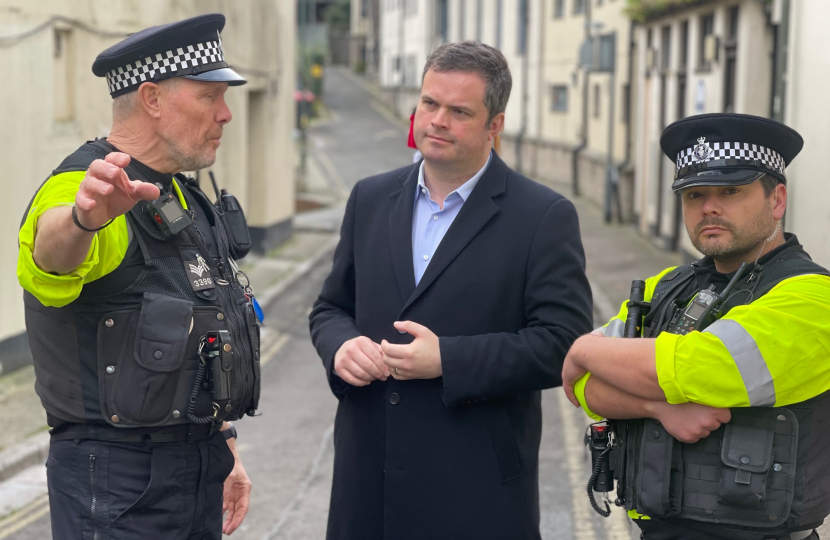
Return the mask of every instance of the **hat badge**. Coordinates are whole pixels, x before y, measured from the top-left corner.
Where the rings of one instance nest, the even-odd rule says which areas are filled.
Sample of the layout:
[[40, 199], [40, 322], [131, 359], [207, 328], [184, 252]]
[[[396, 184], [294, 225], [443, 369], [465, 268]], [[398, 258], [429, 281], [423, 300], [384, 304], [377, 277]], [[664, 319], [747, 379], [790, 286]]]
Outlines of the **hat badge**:
[[706, 141], [704, 136], [697, 139], [698, 143], [693, 149], [693, 156], [695, 159], [695, 161], [700, 161], [704, 160], [710, 156], [712, 150]]

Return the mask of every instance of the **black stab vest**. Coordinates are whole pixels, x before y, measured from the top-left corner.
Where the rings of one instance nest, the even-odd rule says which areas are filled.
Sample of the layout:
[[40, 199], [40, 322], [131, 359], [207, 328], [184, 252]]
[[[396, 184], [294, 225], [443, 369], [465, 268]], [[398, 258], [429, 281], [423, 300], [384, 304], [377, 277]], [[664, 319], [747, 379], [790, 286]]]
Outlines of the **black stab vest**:
[[[199, 341], [209, 331], [228, 330], [232, 342], [231, 396], [216, 415], [207, 384], [197, 394], [194, 415], [202, 417], [214, 416], [215, 421], [240, 419], [245, 414], [253, 415], [258, 403], [260, 388], [259, 344], [260, 328], [252, 305], [232, 268], [227, 233], [213, 206], [195, 182], [177, 174], [179, 186], [191, 212], [202, 213], [193, 226], [166, 240], [145, 209], [147, 202], [141, 202], [125, 215], [131, 238], [127, 252], [118, 269], [84, 286], [78, 299], [63, 307], [45, 307], [30, 292], [24, 292], [26, 324], [36, 372], [36, 389], [52, 426], [68, 423], [103, 424], [118, 428], [140, 428], [189, 424], [187, 411], [197, 372]], [[86, 171], [94, 159], [102, 159], [114, 149], [104, 141], [97, 140], [81, 146], [53, 172]], [[185, 266], [201, 258], [206, 262], [214, 288], [195, 290]], [[130, 178], [150, 181], [146, 167], [134, 161], [125, 169]]]
[[[751, 540], [777, 536], [817, 527], [830, 512], [830, 453], [826, 450], [830, 444], [830, 391], [804, 402], [783, 407], [733, 408], [731, 421], [695, 444], [686, 444], [676, 440], [654, 419], [613, 421], [619, 447], [614, 458], [619, 479], [618, 494], [628, 510], [635, 510], [671, 528], [673, 523], [715, 536], [726, 529], [732, 534]], [[762, 265], [746, 272], [724, 305], [724, 313], [736, 306], [751, 303], [785, 279], [806, 274], [830, 275], [827, 270], [814, 263], [792, 237]], [[644, 321], [644, 337], [654, 337], [671, 328], [675, 317], [688, 298], [701, 289], [694, 272], [703, 263], [699, 261], [676, 269], [664, 276], [655, 288], [650, 311]], [[750, 281], [753, 270], [757, 276]]]

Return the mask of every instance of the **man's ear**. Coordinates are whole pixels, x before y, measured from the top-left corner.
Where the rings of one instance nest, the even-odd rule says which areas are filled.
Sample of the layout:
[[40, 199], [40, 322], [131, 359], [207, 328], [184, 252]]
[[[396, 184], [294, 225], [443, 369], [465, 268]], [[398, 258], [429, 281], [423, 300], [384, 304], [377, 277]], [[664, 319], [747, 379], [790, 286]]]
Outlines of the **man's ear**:
[[142, 109], [152, 118], [156, 119], [160, 117], [161, 113], [160, 93], [160, 89], [158, 84], [150, 82], [144, 82], [138, 89], [138, 100]]
[[787, 202], [787, 192], [786, 185], [779, 183], [776, 186], [771, 195], [773, 216], [776, 221], [782, 219], [786, 210]]
[[488, 136], [488, 140], [492, 140], [503, 130], [505, 121], [505, 113], [499, 113], [494, 117], [489, 126], [487, 126]]

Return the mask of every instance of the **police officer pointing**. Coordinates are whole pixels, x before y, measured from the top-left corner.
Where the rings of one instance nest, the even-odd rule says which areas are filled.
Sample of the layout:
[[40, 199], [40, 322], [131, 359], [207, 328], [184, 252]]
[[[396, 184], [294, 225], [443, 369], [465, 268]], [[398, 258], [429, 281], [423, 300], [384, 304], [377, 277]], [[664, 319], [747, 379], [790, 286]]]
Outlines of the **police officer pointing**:
[[26, 324], [34, 360], [37, 392], [47, 413], [52, 436], [47, 466], [53, 536], [57, 539], [217, 539], [236, 530], [247, 512], [251, 484], [235, 450], [236, 432], [228, 421], [254, 414], [259, 396], [259, 328], [252, 292], [233, 260], [243, 257], [250, 246], [244, 217], [210, 201], [194, 181], [179, 173], [211, 166], [225, 126], [232, 118], [223, 97], [228, 87], [247, 82], [225, 63], [220, 36], [225, 17], [216, 13], [142, 30], [98, 55], [92, 71], [107, 80], [113, 100], [113, 124], [109, 137], [85, 143], [58, 166], [34, 196], [21, 227], [18, 275], [25, 292]]
[[625, 506], [648, 540], [763, 539], [799, 540], [819, 538], [815, 530], [830, 512], [830, 428], [830, 362], [830, 273], [810, 259], [794, 235], [781, 232], [787, 197], [785, 168], [802, 149], [803, 140], [793, 129], [768, 119], [734, 114], [692, 116], [671, 125], [662, 134], [661, 147], [677, 166], [673, 189], [681, 194], [684, 222], [694, 246], [706, 256], [693, 264], [668, 269], [632, 287], [632, 298], [606, 326], [577, 340], [567, 356], [563, 372], [564, 386], [574, 404], [580, 403], [596, 419], [616, 419], [591, 429], [592, 439], [603, 440], [608, 429], [613, 431], [607, 453], [617, 486], [616, 502]]

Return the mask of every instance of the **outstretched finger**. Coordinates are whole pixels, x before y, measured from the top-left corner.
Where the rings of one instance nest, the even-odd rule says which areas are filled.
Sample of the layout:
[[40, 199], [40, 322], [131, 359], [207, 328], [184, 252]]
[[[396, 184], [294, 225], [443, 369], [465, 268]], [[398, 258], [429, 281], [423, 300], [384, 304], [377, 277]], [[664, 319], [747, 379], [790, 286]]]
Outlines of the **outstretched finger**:
[[111, 152], [106, 156], [104, 161], [122, 169], [130, 164], [131, 159], [129, 155], [121, 152]]
[[137, 200], [154, 200], [160, 197], [160, 190], [153, 184], [138, 180], [133, 181], [129, 181], [129, 184], [133, 198]]

